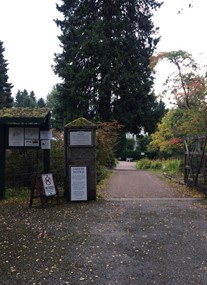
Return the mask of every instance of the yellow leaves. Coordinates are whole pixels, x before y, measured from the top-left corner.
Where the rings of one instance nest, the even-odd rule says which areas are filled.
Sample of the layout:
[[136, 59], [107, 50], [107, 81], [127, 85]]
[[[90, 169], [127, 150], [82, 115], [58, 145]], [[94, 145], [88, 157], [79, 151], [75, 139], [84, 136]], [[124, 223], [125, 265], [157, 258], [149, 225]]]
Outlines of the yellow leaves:
[[159, 61], [163, 59], [167, 56], [168, 52], [159, 52], [154, 55], [150, 57], [150, 60], [149, 67], [152, 71], [154, 69]]

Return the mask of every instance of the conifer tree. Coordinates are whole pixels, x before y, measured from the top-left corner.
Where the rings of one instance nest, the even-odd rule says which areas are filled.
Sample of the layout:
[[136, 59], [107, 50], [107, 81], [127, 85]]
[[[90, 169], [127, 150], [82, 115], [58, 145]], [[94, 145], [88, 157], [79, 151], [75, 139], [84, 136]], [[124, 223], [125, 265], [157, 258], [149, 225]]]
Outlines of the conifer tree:
[[[58, 85], [59, 102], [58, 107], [61, 111], [61, 115], [67, 122], [79, 116], [84, 116], [89, 119], [94, 119], [102, 121], [109, 121], [113, 119], [117, 120], [125, 126], [125, 130], [138, 134], [141, 127], [147, 127], [146, 122], [150, 113], [155, 111], [154, 104], [157, 104], [156, 99], [152, 92], [153, 79], [149, 65], [149, 59], [152, 54], [159, 40], [157, 36], [157, 31], [152, 21], [152, 12], [162, 5], [155, 0], [102, 0], [98, 1], [94, 0], [72, 1], [62, 0], [62, 4], [57, 6], [58, 11], [63, 14], [63, 20], [56, 20], [56, 24], [60, 28], [61, 32], [59, 39], [63, 48], [61, 53], [55, 55], [55, 62], [54, 71], [63, 79], [62, 83]], [[148, 112], [144, 113], [147, 106], [149, 108]]]
[[5, 48], [3, 47], [3, 43], [4, 42], [0, 41], [0, 108], [11, 107], [13, 106], [13, 99], [11, 95], [11, 91], [12, 87], [13, 87], [11, 83], [8, 83], [8, 74], [7, 76], [8, 68], [7, 69], [8, 64], [7, 62], [4, 58], [4, 54]]

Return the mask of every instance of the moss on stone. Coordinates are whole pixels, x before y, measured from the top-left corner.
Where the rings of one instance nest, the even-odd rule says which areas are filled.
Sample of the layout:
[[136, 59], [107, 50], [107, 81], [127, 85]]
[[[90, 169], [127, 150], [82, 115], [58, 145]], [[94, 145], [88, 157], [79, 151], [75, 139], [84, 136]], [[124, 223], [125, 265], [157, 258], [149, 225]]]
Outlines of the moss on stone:
[[47, 108], [2, 108], [4, 109], [0, 109], [0, 118], [42, 118], [46, 117], [49, 113], [49, 109]]
[[69, 128], [72, 127], [82, 127], [80, 128], [89, 127], [94, 127], [92, 128], [96, 127], [96, 125], [88, 120], [82, 117], [79, 118], [65, 125], [65, 127]]

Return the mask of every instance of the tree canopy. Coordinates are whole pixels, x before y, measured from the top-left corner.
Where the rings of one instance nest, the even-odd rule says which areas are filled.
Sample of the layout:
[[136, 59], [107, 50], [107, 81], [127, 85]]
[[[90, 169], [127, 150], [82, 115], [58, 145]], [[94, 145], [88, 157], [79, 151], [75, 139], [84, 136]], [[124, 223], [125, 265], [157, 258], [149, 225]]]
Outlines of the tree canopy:
[[8, 62], [5, 60], [4, 55], [5, 48], [3, 47], [3, 43], [4, 42], [0, 41], [0, 108], [8, 107], [12, 107], [13, 105], [13, 99], [11, 95], [11, 90], [13, 86], [11, 83], [8, 83], [8, 73], [7, 75], [8, 69]]
[[24, 107], [33, 108], [37, 107], [42, 108], [46, 106], [46, 104], [43, 98], [39, 98], [37, 101], [34, 91], [29, 92], [25, 89], [22, 91], [18, 90], [18, 91], [15, 98], [14, 106], [17, 107]]
[[198, 65], [189, 53], [182, 51], [175, 51], [171, 52], [158, 54], [156, 58], [152, 58], [151, 64], [155, 65], [157, 60], [164, 59], [164, 58], [168, 60], [176, 67], [176, 71], [168, 76], [166, 83], [166, 90], [171, 93], [172, 99], [174, 99], [174, 108], [168, 112], [159, 125], [156, 131], [152, 136], [152, 141], [149, 147], [152, 150], [157, 150], [171, 153], [178, 147], [173, 143], [179, 142], [179, 138], [196, 136], [206, 134], [207, 126], [207, 80], [206, 73], [202, 74]]
[[58, 105], [54, 113], [58, 114], [59, 119], [66, 122], [74, 119], [80, 116], [101, 121], [109, 121], [115, 119], [125, 126], [125, 130], [138, 134], [141, 127], [145, 127], [146, 131], [150, 131], [149, 124], [150, 117], [159, 109], [159, 113], [164, 104], [159, 105], [152, 91], [153, 81], [152, 73], [149, 67], [149, 59], [152, 55], [159, 40], [157, 33], [157, 29], [154, 25], [152, 20], [153, 12], [162, 5], [157, 0], [150, 0], [146, 1], [140, 0], [130, 0], [126, 1], [122, 0], [78, 1], [79, 0], [69, 1], [63, 0], [61, 5], [57, 5], [57, 10], [63, 14], [63, 20], [56, 20], [57, 25], [61, 31], [59, 38], [62, 48], [62, 52], [55, 55], [55, 63], [54, 70], [62, 79], [62, 83], [58, 85]]

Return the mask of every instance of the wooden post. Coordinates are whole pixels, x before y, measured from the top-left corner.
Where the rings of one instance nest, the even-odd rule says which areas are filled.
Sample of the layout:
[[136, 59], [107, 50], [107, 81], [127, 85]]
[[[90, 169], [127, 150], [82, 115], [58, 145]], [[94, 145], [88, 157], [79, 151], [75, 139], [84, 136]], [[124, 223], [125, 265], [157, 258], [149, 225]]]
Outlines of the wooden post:
[[0, 200], [1, 200], [5, 198], [5, 169], [6, 165], [5, 158], [5, 141], [4, 143], [5, 129], [4, 124], [1, 124], [0, 122]]

